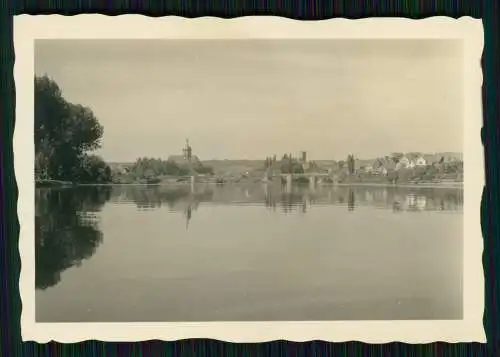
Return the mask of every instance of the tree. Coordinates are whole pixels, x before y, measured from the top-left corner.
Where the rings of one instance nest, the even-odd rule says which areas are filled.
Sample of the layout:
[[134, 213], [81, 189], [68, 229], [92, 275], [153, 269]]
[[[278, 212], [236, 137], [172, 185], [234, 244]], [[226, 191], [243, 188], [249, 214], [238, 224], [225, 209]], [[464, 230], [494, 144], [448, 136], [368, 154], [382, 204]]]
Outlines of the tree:
[[352, 155], [348, 155], [347, 162], [349, 174], [354, 174], [355, 170], [355, 162], [354, 155], [350, 154]]
[[392, 158], [393, 162], [397, 164], [404, 155], [403, 153], [392, 153], [391, 156], [391, 160]]
[[80, 169], [87, 153], [100, 147], [103, 133], [103, 128], [89, 107], [71, 103], [65, 100], [57, 83], [47, 76], [35, 77], [35, 172], [39, 178], [47, 178], [61, 180], [75, 181], [80, 173]]
[[214, 171], [212, 167], [199, 164], [196, 168], [195, 166], [195, 171], [200, 174], [204, 174], [213, 175], [214, 173]]
[[392, 170], [388, 172], [386, 177], [389, 182], [393, 183], [397, 183], [399, 179], [399, 173], [397, 171], [393, 170]]
[[267, 158], [266, 156], [265, 163], [265, 169], [267, 169], [271, 167], [273, 163], [273, 158], [268, 156]]
[[[164, 160], [157, 158], [147, 158], [145, 157], [137, 159], [135, 163], [130, 167], [129, 172], [126, 176], [135, 180], [158, 178], [160, 176], [185, 176], [190, 174], [190, 169], [186, 166], [180, 166], [173, 160]], [[200, 174], [204, 174], [213, 175], [214, 171], [212, 167], [204, 165], [200, 163], [193, 167], [194, 171]]]
[[110, 168], [104, 160], [98, 156], [94, 155], [86, 155], [82, 158], [80, 167], [78, 173], [76, 177], [79, 182], [86, 183], [107, 183], [111, 181], [112, 177], [112, 173]]

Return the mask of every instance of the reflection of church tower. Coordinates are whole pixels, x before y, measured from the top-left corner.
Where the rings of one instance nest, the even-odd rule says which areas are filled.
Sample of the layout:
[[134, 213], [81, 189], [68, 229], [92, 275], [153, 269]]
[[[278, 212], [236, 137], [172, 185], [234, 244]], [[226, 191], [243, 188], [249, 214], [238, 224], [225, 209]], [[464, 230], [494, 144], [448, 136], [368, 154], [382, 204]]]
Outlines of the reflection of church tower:
[[190, 205], [185, 212], [186, 218], [186, 229], [190, 228], [189, 227], [189, 225], [192, 215], [192, 209], [191, 205]]
[[355, 195], [354, 190], [350, 189], [349, 188], [348, 203], [348, 209], [349, 211], [353, 211], [355, 208]]

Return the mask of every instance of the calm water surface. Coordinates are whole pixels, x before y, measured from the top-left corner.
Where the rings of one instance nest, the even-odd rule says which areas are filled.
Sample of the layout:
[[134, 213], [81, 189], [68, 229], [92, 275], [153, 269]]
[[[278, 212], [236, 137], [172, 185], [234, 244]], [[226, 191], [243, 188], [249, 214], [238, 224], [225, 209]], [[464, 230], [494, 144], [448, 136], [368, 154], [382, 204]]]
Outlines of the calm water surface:
[[313, 320], [462, 319], [462, 300], [463, 210], [462, 189], [419, 189], [371, 187], [304, 188], [296, 187], [290, 192], [283, 192], [280, 186], [254, 185], [196, 186], [193, 192], [189, 187], [142, 186], [86, 187], [62, 189], [36, 189], [36, 320], [42, 322], [214, 321], [247, 320]]

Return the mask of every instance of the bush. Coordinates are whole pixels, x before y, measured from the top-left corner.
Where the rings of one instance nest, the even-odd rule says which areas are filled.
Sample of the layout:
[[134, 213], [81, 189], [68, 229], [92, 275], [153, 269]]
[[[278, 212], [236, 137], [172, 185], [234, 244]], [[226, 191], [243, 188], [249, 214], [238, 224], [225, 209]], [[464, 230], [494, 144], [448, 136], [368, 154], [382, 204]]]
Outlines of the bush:
[[196, 167], [195, 170], [197, 173], [202, 174], [213, 175], [214, 173], [213, 168], [208, 166], [207, 166], [200, 165]]

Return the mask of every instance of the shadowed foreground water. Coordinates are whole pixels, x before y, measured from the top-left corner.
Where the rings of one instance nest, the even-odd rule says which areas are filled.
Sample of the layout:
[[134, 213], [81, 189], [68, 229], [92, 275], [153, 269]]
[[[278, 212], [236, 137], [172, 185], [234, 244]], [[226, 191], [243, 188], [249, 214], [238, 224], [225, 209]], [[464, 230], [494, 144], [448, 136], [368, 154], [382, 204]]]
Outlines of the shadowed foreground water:
[[454, 188], [417, 189], [373, 187], [295, 188], [290, 192], [283, 192], [280, 186], [255, 185], [196, 186], [193, 192], [189, 187], [142, 186], [88, 187], [36, 190], [36, 318], [38, 322], [212, 321], [248, 320], [337, 320], [462, 319], [463, 190]]

